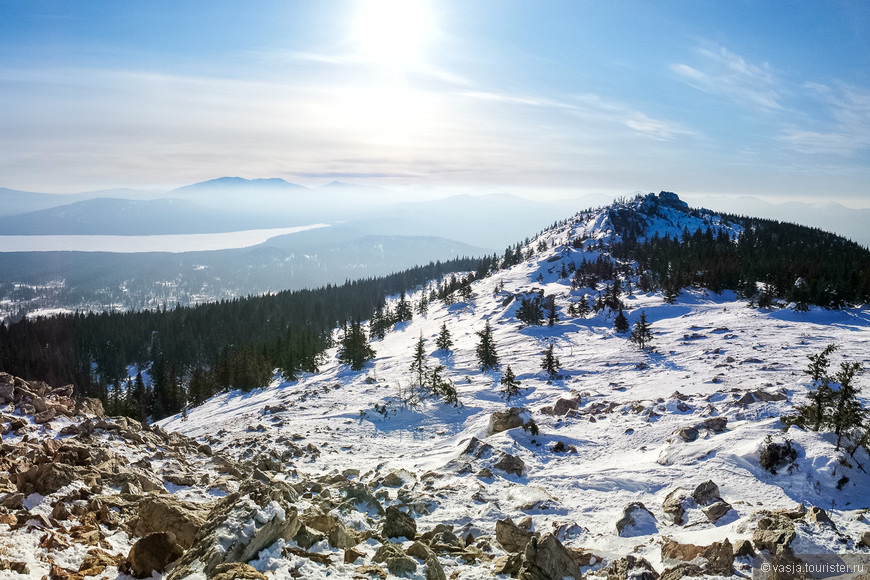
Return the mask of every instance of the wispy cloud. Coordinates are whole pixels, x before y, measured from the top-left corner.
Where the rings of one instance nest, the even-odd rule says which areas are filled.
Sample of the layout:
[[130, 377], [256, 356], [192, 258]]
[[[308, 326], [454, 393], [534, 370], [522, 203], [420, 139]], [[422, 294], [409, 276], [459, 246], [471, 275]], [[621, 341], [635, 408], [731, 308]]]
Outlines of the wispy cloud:
[[773, 111], [783, 109], [780, 82], [766, 63], [759, 65], [750, 63], [740, 56], [722, 47], [701, 47], [697, 51], [701, 58], [701, 62], [695, 66], [682, 63], [671, 64], [670, 69], [678, 78], [697, 89], [713, 94], [718, 94], [729, 98], [740, 104], [747, 105], [757, 109]]
[[870, 148], [870, 91], [845, 85], [831, 86], [815, 83], [805, 83], [803, 87], [807, 96], [819, 101], [826, 110], [830, 120], [826, 122], [817, 120], [813, 124], [823, 126], [809, 128], [792, 125], [784, 129], [781, 140], [790, 148], [801, 153], [818, 154], [853, 155], [860, 151]]

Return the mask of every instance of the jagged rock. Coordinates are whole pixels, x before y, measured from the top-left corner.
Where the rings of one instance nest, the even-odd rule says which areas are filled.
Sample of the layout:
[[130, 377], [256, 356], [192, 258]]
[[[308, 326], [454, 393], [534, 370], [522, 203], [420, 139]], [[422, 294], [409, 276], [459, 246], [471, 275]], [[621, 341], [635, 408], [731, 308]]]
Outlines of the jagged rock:
[[396, 488], [404, 486], [404, 482], [400, 476], [395, 472], [391, 472], [383, 479], [382, 484], [387, 487]]
[[360, 558], [364, 558], [365, 553], [360, 551], [353, 548], [349, 548], [344, 551], [344, 557], [343, 559], [345, 564], [351, 564]]
[[138, 514], [130, 523], [134, 536], [144, 536], [154, 532], [163, 531], [172, 532], [175, 536], [178, 543], [184, 550], [192, 547], [199, 531], [204, 524], [207, 511], [200, 505], [189, 502], [180, 501], [170, 496], [149, 495], [139, 502], [137, 510]]
[[114, 566], [119, 566], [123, 563], [124, 558], [112, 555], [98, 548], [91, 548], [87, 553], [79, 568], [78, 573], [85, 577], [88, 576], [95, 576], [101, 574], [107, 567]]
[[640, 502], [633, 502], [624, 508], [623, 516], [617, 521], [616, 526], [618, 535], [625, 537], [632, 537], [657, 533], [657, 529], [656, 520], [652, 513]]
[[400, 545], [390, 542], [386, 542], [380, 547], [372, 558], [372, 562], [377, 563], [385, 563], [390, 573], [399, 576], [415, 571], [417, 567], [416, 562], [403, 551]]
[[756, 548], [769, 551], [772, 555], [786, 555], [791, 554], [791, 542], [795, 539], [796, 535], [794, 526], [788, 518], [778, 514], [772, 514], [760, 519], [756, 529], [753, 533], [753, 542]]
[[750, 556], [754, 556], [755, 552], [752, 546], [752, 542], [748, 540], [743, 539], [736, 542], [734, 549], [734, 556], [737, 557]]
[[709, 480], [697, 486], [692, 495], [693, 498], [699, 506], [706, 506], [721, 500], [718, 486], [713, 481]]
[[493, 450], [492, 446], [473, 436], [462, 453], [464, 455], [470, 455], [477, 459], [482, 459], [490, 455]]
[[699, 433], [697, 429], [693, 427], [684, 427], [677, 430], [676, 434], [685, 442], [692, 442], [698, 439]]
[[717, 522], [722, 517], [728, 513], [733, 508], [730, 504], [720, 499], [720, 500], [702, 508], [703, 513], [713, 522]]
[[0, 501], [0, 506], [13, 510], [23, 509], [23, 502], [26, 497], [24, 493], [17, 492], [13, 492], [5, 495]]
[[27, 495], [35, 492], [45, 496], [53, 493], [75, 481], [85, 480], [87, 470], [59, 463], [44, 463], [32, 467], [28, 471], [16, 474], [16, 486], [19, 491]]
[[726, 429], [728, 420], [727, 417], [718, 416], [720, 417], [711, 417], [704, 420], [704, 425], [706, 428], [715, 432], [722, 432]]
[[284, 556], [293, 555], [305, 558], [322, 565], [328, 566], [332, 566], [332, 559], [328, 554], [310, 552], [293, 546], [285, 546], [283, 549]]
[[864, 546], [870, 548], [870, 531], [866, 531], [868, 532], [863, 532], [861, 536], [860, 543]]
[[686, 577], [699, 577], [704, 575], [704, 570], [695, 564], [683, 563], [673, 567], [665, 569], [658, 578], [658, 580], [679, 580]]
[[387, 579], [387, 573], [383, 569], [378, 566], [369, 565], [359, 566], [354, 569], [354, 573], [364, 578], [368, 576], [375, 576], [383, 580]]
[[836, 527], [826, 512], [821, 508], [812, 505], [804, 517], [806, 521], [829, 526], [832, 528], [836, 529]]
[[509, 553], [520, 553], [524, 551], [526, 546], [533, 536], [531, 532], [520, 528], [509, 518], [507, 518], [496, 522], [496, 529], [495, 533], [497, 542]]
[[493, 574], [506, 574], [512, 577], [517, 577], [523, 562], [523, 554], [517, 554], [511, 553], [498, 557], [493, 564]]
[[99, 399], [93, 398], [84, 398], [78, 401], [77, 401], [75, 410], [76, 414], [81, 414], [90, 415], [98, 417], [103, 417], [105, 413], [102, 403]]
[[235, 562], [218, 565], [209, 580], [268, 580], [268, 577], [258, 571], [248, 564]]
[[531, 414], [527, 409], [519, 407], [513, 407], [505, 411], [497, 411], [492, 414], [486, 434], [490, 435], [528, 424], [531, 420]]
[[14, 386], [12, 383], [8, 383], [0, 382], [0, 405], [5, 405], [14, 402]]
[[176, 541], [175, 535], [170, 532], [154, 532], [137, 541], [131, 549], [124, 566], [125, 571], [136, 578], [146, 578], [152, 576], [153, 571], [162, 572], [166, 565], [180, 557], [183, 551]]
[[292, 505], [297, 499], [296, 493], [286, 482], [274, 481], [268, 485], [253, 479], [242, 483], [239, 491], [222, 498], [211, 511], [193, 547], [186, 552], [167, 580], [180, 580], [200, 568], [207, 577], [219, 564], [231, 562], [247, 562], [265, 548], [279, 539], [290, 540], [298, 531], [301, 525], [296, 508]]
[[302, 525], [294, 537], [294, 539], [300, 547], [306, 550], [310, 549], [316, 543], [326, 539], [326, 534], [318, 532], [310, 528], [306, 525]]
[[424, 544], [420, 542], [416, 542], [406, 550], [407, 554], [424, 561], [427, 567], [426, 572], [426, 580], [446, 580], [446, 576], [434, 552]]
[[329, 530], [327, 536], [329, 544], [335, 548], [341, 549], [354, 547], [359, 543], [359, 539], [355, 533], [347, 529], [344, 524], [339, 521]]
[[370, 508], [376, 510], [379, 515], [385, 515], [384, 508], [368, 487], [361, 483], [349, 482], [339, 489], [339, 493], [355, 506], [358, 502], [366, 505]]
[[646, 559], [630, 555], [627, 556], [612, 563], [607, 570], [607, 580], [658, 580], [659, 575], [650, 563]]
[[[684, 563], [691, 563], [700, 565], [708, 574], [723, 575], [731, 575], [732, 571], [734, 555], [733, 547], [727, 538], [721, 542], [716, 542], [708, 546], [699, 546], [691, 544], [682, 544], [666, 537], [661, 549], [661, 556], [663, 565], [670, 565]], [[699, 563], [698, 558], [705, 560], [704, 564]]]
[[539, 539], [535, 538], [527, 544], [523, 554], [523, 561], [518, 576], [521, 580], [545, 580], [571, 578], [581, 580], [582, 574], [580, 567], [570, 553], [558, 540], [553, 534], [549, 533]]
[[402, 512], [394, 506], [391, 506], [386, 509], [386, 516], [383, 528], [383, 535], [387, 538], [404, 537], [410, 540], [415, 538], [417, 529], [415, 520], [409, 515]]
[[686, 504], [692, 501], [691, 497], [685, 488], [679, 487], [670, 492], [666, 497], [663, 503], [662, 508], [663, 512], [670, 517], [674, 524], [681, 525], [685, 523], [683, 519], [686, 509]]
[[497, 469], [499, 469], [507, 473], [522, 476], [525, 464], [519, 457], [505, 453], [498, 462], [492, 466]]

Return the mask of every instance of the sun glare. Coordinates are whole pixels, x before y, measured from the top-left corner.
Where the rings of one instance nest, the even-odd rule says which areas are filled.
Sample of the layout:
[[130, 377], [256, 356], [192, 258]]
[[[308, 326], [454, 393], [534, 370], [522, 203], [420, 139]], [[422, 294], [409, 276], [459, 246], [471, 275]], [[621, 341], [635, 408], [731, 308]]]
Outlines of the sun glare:
[[399, 68], [405, 68], [421, 61], [424, 57], [424, 50], [432, 34], [433, 24], [430, 4], [428, 0], [360, 0], [353, 24], [351, 40], [355, 48], [362, 57], [377, 64]]

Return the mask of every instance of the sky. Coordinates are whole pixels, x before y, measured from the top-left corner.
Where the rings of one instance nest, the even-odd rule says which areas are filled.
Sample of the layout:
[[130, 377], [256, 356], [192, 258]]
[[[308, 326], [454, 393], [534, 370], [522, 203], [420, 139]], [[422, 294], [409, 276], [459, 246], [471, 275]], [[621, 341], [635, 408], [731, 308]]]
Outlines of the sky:
[[778, 200], [836, 200], [855, 207], [870, 207], [870, 4], [863, 1], [689, 1], [475, 0], [196, 1], [0, 0], [0, 187], [58, 193], [123, 187], [165, 189], [222, 176], [277, 177], [310, 186], [337, 180], [420, 191], [508, 191], [542, 196], [670, 190], [683, 195], [752, 195]]

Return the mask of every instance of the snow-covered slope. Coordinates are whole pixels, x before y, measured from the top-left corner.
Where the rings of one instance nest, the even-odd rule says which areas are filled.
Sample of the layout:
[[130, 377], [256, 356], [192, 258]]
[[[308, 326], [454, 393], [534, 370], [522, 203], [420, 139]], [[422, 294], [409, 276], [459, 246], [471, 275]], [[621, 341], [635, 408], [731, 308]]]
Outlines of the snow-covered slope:
[[[554, 532], [566, 546], [586, 549], [599, 557], [591, 571], [629, 554], [647, 559], [659, 572], [671, 565], [661, 557], [664, 537], [696, 545], [753, 538], [762, 510], [793, 509], [797, 503], [827, 509], [836, 527], [796, 519], [795, 552], [870, 553], [858, 540], [870, 527], [863, 514], [870, 508], [870, 478], [860, 467], [869, 461], [863, 450], [846, 462], [829, 434], [783, 429], [779, 417], [792, 411], [808, 390], [807, 357], [833, 342], [842, 345], [834, 360], [870, 362], [870, 313], [865, 309], [800, 312], [752, 309], [731, 293], [685, 292], [671, 305], [655, 294], [622, 295], [631, 325], [644, 312], [653, 329], [653, 350], [643, 351], [613, 329], [613, 312], [605, 310], [587, 317], [568, 316], [568, 306], [593, 290], [573, 287], [560, 271], [606, 254], [607, 243], [631, 228], [638, 237], [680, 233], [708, 227], [736, 236], [740, 228], [709, 212], [689, 212], [677, 198], [660, 193], [613, 208], [578, 215], [533, 240], [526, 249], [538, 250], [517, 265], [472, 283], [473, 299], [448, 305], [437, 303], [372, 344], [377, 356], [358, 373], [337, 362], [335, 349], [327, 353], [319, 373], [288, 381], [277, 378], [259, 391], [221, 394], [182, 417], [166, 418], [160, 426], [197, 438], [238, 459], [275, 458], [278, 478], [296, 481], [330, 472], [351, 474], [380, 492], [384, 505], [411, 505], [420, 532], [441, 524], [453, 525], [457, 535], [493, 536], [499, 519], [530, 517], [533, 531]], [[405, 404], [415, 380], [410, 368], [415, 342], [423, 336], [429, 367], [444, 365], [443, 375], [455, 383], [461, 405], [455, 408], [426, 395], [417, 403]], [[715, 522], [689, 501], [683, 526], [675, 524], [662, 509], [666, 496], [680, 486], [691, 492], [710, 479], [731, 509]], [[516, 319], [519, 297], [535, 294], [553, 298], [559, 319], [553, 326], [525, 326]], [[759, 466], [759, 451], [769, 436], [775, 442], [790, 438], [798, 452], [794, 464], [773, 475]], [[493, 578], [493, 562], [439, 555], [448, 578]], [[509, 407], [527, 408], [540, 432], [516, 428], [488, 435], [490, 416]], [[498, 369], [482, 373], [476, 360], [477, 333], [490, 323], [501, 363]], [[282, 578], [299, 569], [299, 558], [274, 549], [262, 553], [255, 566]], [[616, 526], [627, 504], [641, 501], [656, 519], [620, 536]], [[358, 564], [306, 565], [306, 577], [352, 577]], [[521, 394], [508, 402], [502, 397], [500, 380], [508, 364], [520, 381]], [[544, 352], [551, 343], [562, 366], [553, 380], [540, 367]], [[436, 351], [435, 338], [445, 324], [455, 340], [452, 352]], [[506, 454], [522, 460], [521, 476], [495, 466]], [[368, 531], [373, 520], [335, 512], [349, 526]], [[735, 575], [750, 575], [749, 559], [736, 559]], [[400, 478], [400, 489], [382, 483], [392, 471]], [[369, 559], [378, 545], [371, 540], [360, 547]], [[324, 540], [311, 550], [340, 553]], [[493, 556], [504, 553], [493, 539]], [[307, 445], [305, 454], [287, 453]], [[426, 578], [421, 568], [412, 578]]]

